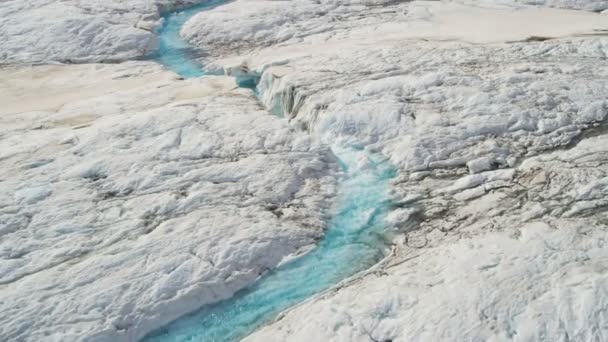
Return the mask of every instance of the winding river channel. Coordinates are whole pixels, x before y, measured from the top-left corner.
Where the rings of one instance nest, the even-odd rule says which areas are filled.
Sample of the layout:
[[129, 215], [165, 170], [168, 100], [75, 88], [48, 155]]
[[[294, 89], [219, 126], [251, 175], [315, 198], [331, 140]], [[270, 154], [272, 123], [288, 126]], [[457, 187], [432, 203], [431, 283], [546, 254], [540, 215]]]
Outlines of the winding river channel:
[[[316, 248], [303, 256], [282, 265], [268, 273], [251, 286], [236, 293], [232, 298], [202, 308], [154, 331], [142, 340], [148, 342], [206, 341], [237, 341], [273, 319], [281, 312], [335, 285], [341, 281], [371, 267], [384, 257], [387, 250], [384, 219], [390, 207], [389, 182], [396, 172], [386, 160], [368, 154], [362, 149], [350, 146], [333, 146], [332, 150], [339, 160], [345, 174], [339, 186], [334, 212], [325, 235]], [[181, 38], [179, 32], [184, 23], [198, 12], [209, 9], [220, 4], [216, 2], [196, 6], [179, 12], [167, 13], [164, 17], [165, 23], [159, 32], [161, 44], [156, 60], [186, 78], [204, 76], [201, 66], [193, 57], [192, 50]]]

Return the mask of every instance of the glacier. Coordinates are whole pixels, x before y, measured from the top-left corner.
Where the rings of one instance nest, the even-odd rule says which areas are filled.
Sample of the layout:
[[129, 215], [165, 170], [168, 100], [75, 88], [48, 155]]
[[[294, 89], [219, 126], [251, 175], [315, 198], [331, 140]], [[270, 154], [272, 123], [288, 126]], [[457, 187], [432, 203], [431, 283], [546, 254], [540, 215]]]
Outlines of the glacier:
[[[237, 0], [186, 16], [171, 42], [188, 44], [187, 56], [205, 77], [185, 79], [156, 61], [167, 13], [209, 4], [192, 1], [98, 1], [47, 0], [34, 2], [6, 1], [0, 4], [0, 160], [2, 192], [0, 199], [0, 339], [11, 341], [135, 341], [210, 304], [236, 302], [242, 293], [323, 248], [344, 190], [339, 183], [348, 175], [332, 145], [356, 146], [358, 151], [394, 166], [394, 178], [386, 179], [386, 198], [392, 203], [383, 216], [382, 250], [388, 254], [370, 259], [369, 270], [307, 294], [308, 300], [287, 309], [243, 340], [250, 341], [474, 341], [603, 340], [608, 333], [606, 265], [606, 116], [608, 112], [608, 4], [602, 0], [490, 0], [418, 1], [358, 0], [283, 1]], [[254, 80], [255, 91], [238, 87], [241, 80]], [[348, 266], [335, 256], [335, 269]], [[366, 161], [357, 166], [369, 173]]]

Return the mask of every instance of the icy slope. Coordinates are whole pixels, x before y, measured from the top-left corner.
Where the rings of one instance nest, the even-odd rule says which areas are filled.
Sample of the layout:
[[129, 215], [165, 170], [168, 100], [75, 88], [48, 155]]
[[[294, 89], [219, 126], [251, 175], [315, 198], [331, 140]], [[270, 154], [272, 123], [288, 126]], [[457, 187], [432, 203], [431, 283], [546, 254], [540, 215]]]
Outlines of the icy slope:
[[[607, 216], [608, 138], [603, 135], [581, 141], [576, 147], [528, 159], [519, 167], [490, 183], [442, 197], [423, 195], [418, 204], [420, 212], [408, 218], [420, 220], [420, 229], [408, 235], [392, 262], [356, 283], [298, 308], [289, 313], [281, 320], [250, 336], [246, 341], [409, 341], [603, 341], [608, 333], [606, 311], [608, 307], [608, 250], [606, 246]], [[436, 181], [427, 179], [421, 184], [439, 187]], [[410, 194], [422, 185], [412, 184], [406, 188]], [[432, 210], [441, 210], [441, 214], [432, 215]]]
[[498, 7], [499, 1], [486, 1], [477, 5], [446, 1], [348, 1], [332, 0], [312, 1], [306, 0], [292, 1], [238, 0], [208, 11], [203, 11], [187, 22], [182, 31], [183, 38], [214, 56], [234, 54], [236, 50], [243, 54], [250, 49], [271, 46], [286, 47], [272, 55], [279, 59], [288, 57], [284, 53], [299, 47], [304, 55], [323, 53], [326, 47], [342, 45], [349, 51], [348, 46], [379, 45], [388, 40], [403, 43], [408, 40], [454, 40], [478, 43], [525, 40], [531, 36], [555, 38], [571, 35], [597, 33], [596, 29], [607, 30], [606, 16], [582, 11], [525, 6], [510, 2]]
[[[496, 1], [478, 7], [449, 2], [392, 3], [380, 8], [369, 7], [368, 15], [349, 12], [334, 23], [330, 14], [309, 19], [261, 24], [298, 8], [274, 2], [276, 16], [264, 16], [252, 6], [227, 5], [241, 10], [218, 9], [195, 16], [182, 33], [207, 50], [215, 46], [206, 33], [225, 30], [216, 17], [246, 18], [245, 24], [271, 34], [233, 36], [228, 43], [245, 56], [231, 56], [218, 60], [214, 67], [235, 75], [254, 75], [261, 79], [257, 89], [264, 104], [321, 141], [330, 141], [336, 136], [350, 136], [370, 150], [383, 153], [400, 167], [401, 177], [392, 185], [400, 208], [388, 217], [396, 229], [397, 252], [391, 261], [370, 275], [353, 281], [288, 313], [284, 318], [254, 334], [248, 340], [271, 341], [475, 341], [602, 340], [608, 333], [605, 325], [608, 293], [605, 271], [608, 255], [603, 244], [606, 228], [606, 117], [608, 113], [608, 46], [606, 14], [532, 7]], [[307, 28], [300, 37], [279, 35], [297, 24]]]
[[[608, 113], [608, 64], [604, 62], [608, 51], [608, 38], [602, 34], [540, 41], [523, 39], [537, 35], [539, 26], [520, 27], [519, 37], [523, 41], [505, 42], [478, 44], [442, 40], [443, 33], [437, 38], [411, 39], [411, 35], [402, 24], [362, 26], [350, 31], [350, 35], [321, 42], [294, 42], [270, 48], [257, 49], [246, 56], [221, 59], [215, 64], [228, 73], [238, 75], [247, 74], [260, 76], [258, 91], [264, 104], [283, 113], [296, 125], [307, 130], [322, 140], [330, 141], [336, 135], [350, 136], [383, 152], [406, 171], [418, 171], [469, 166], [474, 171], [515, 165], [518, 157], [569, 144], [583, 130], [602, 122]], [[408, 10], [415, 12], [425, 8], [436, 13], [428, 16], [432, 27], [446, 26], [441, 32], [459, 32], [449, 29], [451, 25], [457, 27], [468, 15], [463, 5], [428, 3], [408, 3]], [[580, 35], [582, 27], [591, 23], [597, 27], [608, 27], [605, 15], [560, 10], [557, 17], [568, 17], [571, 34]], [[529, 13], [507, 9], [488, 9], [495, 17], [514, 15], [555, 14], [554, 9], [531, 9]], [[444, 22], [446, 13], [462, 19]], [[410, 26], [427, 20], [419, 17]], [[474, 31], [464, 31], [463, 40]], [[515, 27], [517, 21], [503, 23]], [[384, 34], [377, 35], [384, 28]]]
[[182, 81], [151, 63], [130, 63], [115, 65], [49, 66], [29, 68], [5, 68], [1, 72], [0, 98], [5, 106], [0, 117], [0, 162], [1, 176], [0, 216], [0, 336], [7, 341], [50, 341], [54, 340], [123, 341], [138, 339], [145, 333], [204, 304], [227, 298], [293, 253], [311, 246], [323, 234], [325, 209], [334, 190], [333, 159], [326, 150], [312, 147], [306, 134], [296, 132], [285, 123], [261, 110], [249, 91], [237, 90], [233, 79], [221, 77]]
[[[133, 340], [202, 304], [228, 297], [292, 253], [308, 248], [321, 236], [334, 185], [335, 162], [317, 142], [332, 143], [338, 135], [368, 151], [389, 157], [401, 173], [392, 186], [398, 209], [387, 217], [395, 229], [396, 254], [377, 272], [352, 282], [287, 314], [284, 319], [251, 336], [252, 340], [408, 341], [447, 340], [601, 340], [607, 335], [604, 231], [606, 227], [606, 117], [608, 113], [607, 14], [598, 14], [605, 2], [543, 1], [540, 8], [517, 1], [398, 2], [390, 1], [269, 1], [239, 0], [193, 17], [181, 34], [218, 59], [208, 68], [238, 76], [261, 78], [257, 89], [265, 106], [287, 120], [273, 118], [229, 78], [180, 81], [150, 63], [0, 69], [0, 162], [1, 174], [0, 217], [0, 336], [6, 340]], [[116, 60], [140, 57], [156, 48], [151, 30], [158, 25], [158, 6], [178, 6], [184, 2], [4, 1], [0, 6], [0, 58], [3, 63]]]
[[206, 0], [156, 0], [152, 1], [140, 0], [112, 0], [108, 1], [98, 0], [37, 0], [33, 1], [13, 0], [5, 0], [0, 3], [0, 64], [9, 63], [24, 63], [58, 61], [69, 62], [122, 61], [145, 56], [154, 50], [158, 44], [156, 36], [152, 32], [159, 23], [159, 11], [186, 6]]
[[[54, 61], [81, 63], [85, 62], [120, 61], [144, 57], [154, 52], [158, 45], [158, 40], [153, 32], [161, 23], [160, 12], [179, 8], [185, 8], [194, 4], [209, 2], [205, 0], [145, 0], [111, 1], [39, 0], [35, 1], [7, 0], [0, 3], [0, 63], [36, 63]], [[388, 0], [361, 0], [355, 1], [333, 0], [312, 1], [308, 0], [287, 1], [239, 0], [208, 13], [202, 13], [185, 28], [184, 33], [187, 39], [200, 45], [216, 45], [207, 52], [217, 55], [229, 53], [252, 45], [263, 46], [288, 41], [303, 41], [314, 35], [324, 34], [313, 39], [318, 41], [348, 35], [359, 27], [411, 21], [408, 17], [408, 3]], [[442, 1], [438, 7], [456, 5], [462, 3], [478, 5], [521, 8], [527, 5], [536, 5], [598, 12], [608, 9], [608, 3], [602, 0], [459, 0], [454, 2]], [[564, 19], [559, 25], [546, 26], [558, 30], [569, 27], [573, 20]], [[526, 25], [541, 24], [544, 20], [524, 20], [520, 17], [519, 23]], [[508, 32], [504, 30], [492, 30], [492, 34]], [[476, 15], [474, 21], [488, 17]]]
[[501, 5], [505, 4], [510, 5], [530, 5], [552, 7], [559, 8], [580, 10], [598, 12], [608, 9], [608, 3], [604, 0], [451, 0], [464, 3], [479, 4], [496, 4]]

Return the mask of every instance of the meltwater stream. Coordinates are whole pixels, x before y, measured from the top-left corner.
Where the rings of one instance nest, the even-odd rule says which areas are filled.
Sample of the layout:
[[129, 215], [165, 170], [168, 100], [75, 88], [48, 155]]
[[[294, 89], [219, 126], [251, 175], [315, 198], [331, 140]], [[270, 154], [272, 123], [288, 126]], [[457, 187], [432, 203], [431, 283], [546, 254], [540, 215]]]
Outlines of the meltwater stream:
[[183, 77], [188, 78], [204, 76], [201, 64], [194, 59], [195, 50], [186, 42], [181, 38], [180, 33], [181, 29], [186, 22], [196, 14], [202, 11], [211, 9], [226, 2], [219, 0], [213, 0], [211, 1], [205, 1], [198, 5], [179, 11], [165, 13], [162, 17], [164, 21], [162, 26], [158, 32], [159, 35], [160, 45], [158, 50], [154, 57], [159, 62]]
[[[286, 263], [271, 271], [251, 286], [238, 292], [231, 298], [203, 308], [153, 332], [144, 338], [144, 342], [221, 341], [236, 341], [246, 336], [275, 317], [282, 311], [308, 298], [373, 265], [383, 258], [386, 251], [384, 219], [390, 205], [388, 186], [395, 171], [387, 161], [368, 155], [364, 150], [354, 147], [333, 147], [333, 152], [339, 158], [345, 177], [341, 182], [336, 200], [336, 211], [330, 221], [324, 238], [315, 249], [301, 257]], [[197, 77], [203, 75], [199, 64], [188, 57], [189, 47], [179, 36], [179, 30], [188, 18], [200, 11], [209, 8], [209, 5], [201, 5], [182, 12], [165, 15], [165, 24], [160, 32], [162, 45], [156, 60], [185, 77]]]

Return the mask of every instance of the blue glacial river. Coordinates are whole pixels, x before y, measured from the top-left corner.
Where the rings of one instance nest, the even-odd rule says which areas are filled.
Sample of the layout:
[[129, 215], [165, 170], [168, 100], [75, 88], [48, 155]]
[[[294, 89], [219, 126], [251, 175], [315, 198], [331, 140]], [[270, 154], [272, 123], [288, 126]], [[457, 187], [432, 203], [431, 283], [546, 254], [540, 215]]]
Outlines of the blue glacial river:
[[[340, 161], [345, 176], [340, 183], [334, 212], [325, 235], [316, 248], [301, 257], [286, 263], [266, 274], [251, 286], [238, 292], [231, 298], [203, 308], [153, 332], [144, 338], [144, 342], [221, 341], [237, 341], [273, 319], [281, 312], [335, 285], [341, 281], [372, 266], [383, 258], [387, 251], [384, 218], [390, 207], [389, 180], [395, 176], [395, 170], [387, 161], [369, 155], [359, 148], [334, 146], [332, 150]], [[203, 76], [201, 65], [192, 59], [192, 51], [179, 36], [180, 27], [193, 15], [214, 5], [200, 5], [178, 13], [170, 13], [165, 16], [165, 24], [160, 31], [161, 47], [156, 58], [159, 62], [186, 78]]]

